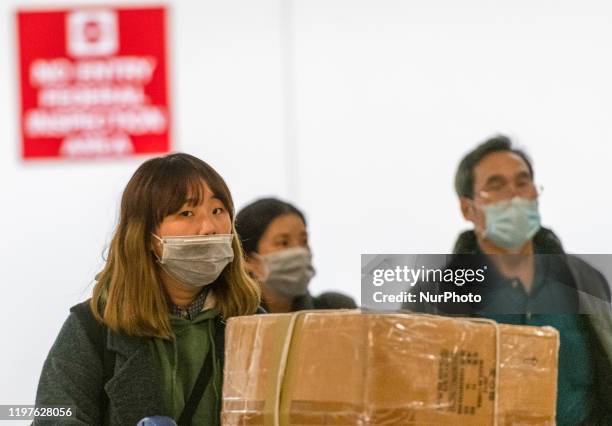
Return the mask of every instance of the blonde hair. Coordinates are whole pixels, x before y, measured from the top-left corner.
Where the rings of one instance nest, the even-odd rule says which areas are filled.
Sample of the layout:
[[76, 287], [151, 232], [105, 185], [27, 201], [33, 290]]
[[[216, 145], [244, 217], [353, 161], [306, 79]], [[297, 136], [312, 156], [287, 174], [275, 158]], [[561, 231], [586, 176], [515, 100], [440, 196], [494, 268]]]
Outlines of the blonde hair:
[[249, 276], [244, 269], [243, 252], [234, 227], [234, 205], [228, 188], [221, 176], [205, 162], [188, 154], [179, 153], [148, 160], [139, 167], [128, 183], [123, 193], [120, 211], [120, 219], [110, 244], [106, 264], [97, 276], [90, 305], [95, 317], [114, 331], [129, 335], [168, 338], [173, 336], [169, 318], [168, 300], [160, 278], [160, 271], [151, 248], [151, 234], [166, 216], [178, 211], [188, 198], [197, 206], [203, 198], [202, 181], [206, 182], [217, 198], [221, 200], [230, 213], [232, 224], [234, 258], [215, 283], [211, 284], [219, 310], [224, 318], [255, 313], [260, 302], [260, 288]]

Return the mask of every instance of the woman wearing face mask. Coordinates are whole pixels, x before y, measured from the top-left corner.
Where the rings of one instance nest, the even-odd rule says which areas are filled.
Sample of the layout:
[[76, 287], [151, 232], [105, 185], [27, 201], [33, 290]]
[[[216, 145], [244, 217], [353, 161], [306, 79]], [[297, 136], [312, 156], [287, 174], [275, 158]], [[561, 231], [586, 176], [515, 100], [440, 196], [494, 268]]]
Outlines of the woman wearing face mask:
[[[259, 288], [243, 268], [241, 247], [233, 226], [233, 200], [223, 178], [205, 162], [186, 154], [174, 154], [145, 161], [128, 182], [122, 197], [119, 222], [111, 242], [104, 268], [97, 276], [91, 299], [73, 307], [45, 362], [39, 383], [36, 401], [37, 405], [73, 406], [75, 416], [64, 421], [71, 424], [135, 425], [143, 416], [166, 415], [184, 424], [218, 425], [221, 399], [224, 320], [230, 317], [256, 313], [259, 303]], [[62, 418], [47, 419], [39, 418], [34, 424], [62, 424]]]
[[308, 236], [305, 217], [295, 206], [274, 198], [267, 198], [258, 200], [244, 207], [236, 216], [236, 228], [246, 255], [248, 271], [262, 284], [262, 304], [267, 312], [278, 313], [310, 309], [328, 309], [355, 308], [356, 304], [350, 297], [334, 292], [324, 293], [315, 298], [308, 292], [308, 285], [315, 272], [312, 263], [312, 257], [308, 244]]

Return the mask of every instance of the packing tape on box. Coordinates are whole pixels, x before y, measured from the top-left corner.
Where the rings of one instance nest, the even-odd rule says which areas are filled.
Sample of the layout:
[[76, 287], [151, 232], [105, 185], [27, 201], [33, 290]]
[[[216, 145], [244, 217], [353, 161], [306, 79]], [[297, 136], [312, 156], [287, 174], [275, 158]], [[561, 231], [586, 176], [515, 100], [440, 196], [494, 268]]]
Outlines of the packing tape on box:
[[499, 391], [500, 373], [501, 345], [501, 334], [499, 324], [495, 321], [483, 318], [465, 318], [472, 322], [477, 322], [482, 323], [489, 324], [493, 326], [495, 330], [496, 353], [495, 368], [495, 390], [494, 394], [493, 417], [493, 425], [497, 426], [498, 424]]
[[279, 426], [279, 417], [282, 383], [285, 374], [288, 354], [291, 340], [297, 315], [291, 315], [276, 323], [274, 327], [274, 335], [280, 337], [273, 340], [273, 346], [270, 353], [277, 354], [280, 356], [271, 363], [274, 368], [271, 374], [275, 378], [273, 387], [272, 385], [266, 394], [264, 409], [264, 426]]
[[[281, 410], [281, 401], [283, 382], [287, 372], [288, 365], [288, 360], [291, 348], [291, 344], [295, 333], [295, 326], [299, 317], [314, 313], [320, 314], [325, 312], [325, 310], [309, 310], [294, 312], [284, 321], [279, 321], [275, 326], [274, 336], [283, 336], [285, 337], [275, 339], [274, 344], [273, 353], [280, 354], [279, 359], [272, 364], [277, 368], [272, 372], [275, 378], [273, 386], [268, 390], [265, 401], [264, 422], [264, 426], [285, 426], [290, 425], [289, 409]], [[490, 325], [494, 328], [495, 332], [496, 360], [495, 358], [495, 387], [493, 409], [493, 425], [498, 426], [499, 390], [501, 347], [501, 334], [499, 324], [495, 321], [483, 318], [469, 318], [455, 318], [455, 320], [462, 320]], [[439, 318], [439, 316], [427, 314], [417, 314], [418, 316]]]

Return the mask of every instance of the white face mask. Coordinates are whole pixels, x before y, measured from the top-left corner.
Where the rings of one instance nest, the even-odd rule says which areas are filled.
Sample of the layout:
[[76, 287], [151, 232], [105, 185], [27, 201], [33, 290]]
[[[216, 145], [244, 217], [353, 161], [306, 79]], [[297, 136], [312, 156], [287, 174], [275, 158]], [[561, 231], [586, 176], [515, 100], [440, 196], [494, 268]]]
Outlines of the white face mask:
[[186, 236], [159, 237], [153, 234], [161, 243], [161, 258], [158, 257], [158, 263], [167, 273], [181, 283], [195, 287], [202, 287], [212, 283], [218, 278], [224, 269], [234, 259], [234, 253], [232, 247], [232, 234]]
[[498, 246], [511, 250], [518, 250], [528, 241], [533, 237], [540, 228], [540, 216], [538, 210], [538, 204], [537, 200], [530, 200], [518, 197], [515, 197], [509, 200], [484, 205], [483, 209], [485, 216], [486, 228], [483, 235]]
[[312, 265], [312, 255], [309, 249], [302, 247], [296, 247], [282, 250], [261, 256], [268, 273], [265, 281], [265, 285], [277, 293], [288, 298], [292, 298], [306, 294], [309, 282], [316, 273]]

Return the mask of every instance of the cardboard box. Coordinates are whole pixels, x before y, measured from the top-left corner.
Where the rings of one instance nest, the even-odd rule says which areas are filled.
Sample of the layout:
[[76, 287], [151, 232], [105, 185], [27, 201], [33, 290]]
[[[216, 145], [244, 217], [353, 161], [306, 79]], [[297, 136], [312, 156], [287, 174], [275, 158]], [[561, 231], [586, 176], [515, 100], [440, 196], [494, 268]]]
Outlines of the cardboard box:
[[290, 314], [275, 314], [231, 318], [227, 325], [222, 415], [224, 425], [550, 425], [555, 425], [558, 345], [559, 337], [555, 328], [499, 325], [491, 321], [408, 314], [376, 314], [345, 310], [341, 311], [306, 311]]

